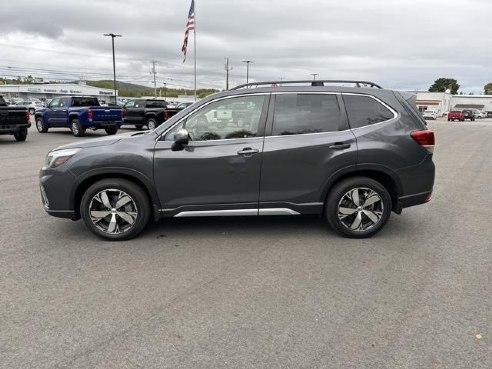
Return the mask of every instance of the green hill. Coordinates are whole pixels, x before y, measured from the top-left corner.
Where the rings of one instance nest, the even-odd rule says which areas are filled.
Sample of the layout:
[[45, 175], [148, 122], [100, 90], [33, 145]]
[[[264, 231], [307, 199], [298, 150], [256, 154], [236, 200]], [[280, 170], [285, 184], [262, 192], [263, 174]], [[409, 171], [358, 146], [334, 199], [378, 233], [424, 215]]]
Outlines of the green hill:
[[[132, 97], [137, 97], [153, 95], [154, 93], [154, 89], [141, 85], [117, 81], [116, 84], [119, 96]], [[161, 88], [158, 88], [158, 95], [160, 90], [162, 96], [171, 97], [177, 97], [180, 95], [193, 95], [195, 91], [187, 89]], [[98, 81], [86, 81], [87, 85], [102, 88], [113, 89], [113, 80], [100, 80]], [[197, 95], [202, 98], [218, 91], [217, 90], [211, 89], [197, 89]]]

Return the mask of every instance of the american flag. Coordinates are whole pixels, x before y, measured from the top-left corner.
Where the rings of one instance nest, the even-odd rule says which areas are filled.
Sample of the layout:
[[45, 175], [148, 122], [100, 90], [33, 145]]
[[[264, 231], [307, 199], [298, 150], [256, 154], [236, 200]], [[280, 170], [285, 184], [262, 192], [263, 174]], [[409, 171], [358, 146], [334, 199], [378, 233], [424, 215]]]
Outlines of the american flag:
[[194, 0], [192, 0], [188, 16], [185, 33], [184, 41], [181, 49], [184, 55], [183, 63], [185, 62], [186, 58], [187, 49], [189, 32], [195, 29], [195, 15], [194, 4]]

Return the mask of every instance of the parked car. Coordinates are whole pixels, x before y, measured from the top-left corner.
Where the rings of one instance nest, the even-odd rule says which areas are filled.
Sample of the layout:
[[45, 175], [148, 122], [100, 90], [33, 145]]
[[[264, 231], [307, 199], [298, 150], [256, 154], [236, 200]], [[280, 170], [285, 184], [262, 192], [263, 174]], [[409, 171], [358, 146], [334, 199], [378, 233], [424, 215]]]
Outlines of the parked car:
[[16, 106], [25, 107], [26, 107], [31, 115], [34, 115], [36, 110], [39, 109], [43, 108], [46, 106], [45, 105], [42, 101], [34, 100], [27, 100], [25, 101], [21, 101], [16, 103]]
[[471, 121], [475, 121], [475, 116], [472, 110], [464, 110], [462, 111], [464, 120], [469, 119]]
[[454, 120], [464, 121], [464, 115], [461, 111], [453, 110], [455, 111], [450, 111], [448, 114], [448, 121], [456, 121]]
[[487, 117], [487, 114], [484, 112], [479, 111], [481, 110], [475, 109], [471, 109], [476, 120], [477, 119], [482, 119]]
[[[183, 110], [152, 131], [139, 132], [70, 144], [56, 148], [48, 153], [46, 163], [40, 172], [41, 195], [45, 210], [51, 215], [75, 220], [82, 218], [88, 229], [98, 236], [110, 240], [130, 239], [141, 233], [151, 219], [170, 217], [245, 215], [287, 215], [314, 214], [325, 215], [330, 226], [340, 235], [357, 238], [372, 236], [382, 229], [393, 212], [400, 214], [403, 208], [429, 202], [432, 193], [435, 171], [433, 160], [434, 137], [415, 105], [415, 98], [411, 94], [383, 89], [373, 83], [368, 87], [342, 87], [320, 80], [315, 87], [310, 87], [311, 81], [291, 81], [289, 86], [263, 87], [272, 84], [257, 82], [212, 95], [200, 101], [191, 109]], [[231, 117], [224, 125], [215, 118], [217, 110], [232, 109]]]
[[56, 128], [63, 127], [70, 128], [73, 134], [78, 137], [83, 136], [88, 128], [95, 130], [100, 129], [104, 129], [108, 135], [115, 135], [122, 122], [122, 109], [116, 106], [106, 107], [100, 106], [97, 98], [88, 96], [71, 96], [69, 97], [54, 98], [46, 108], [36, 111], [35, 116], [37, 130], [41, 133], [47, 133], [49, 128]]
[[427, 119], [436, 120], [438, 115], [436, 114], [438, 113], [434, 110], [428, 109], [424, 111], [422, 115], [423, 115], [424, 119]]
[[192, 102], [181, 102], [183, 103], [179, 103], [176, 107], [177, 110], [182, 110], [189, 106], [190, 106], [194, 103]]
[[24, 107], [9, 106], [5, 101], [1, 95], [0, 97], [0, 135], [13, 135], [16, 141], [25, 141], [27, 137], [28, 133], [28, 129], [31, 125], [29, 111]]
[[159, 99], [135, 99], [137, 100], [130, 101], [125, 104], [123, 108], [123, 124], [134, 125], [138, 130], [145, 126], [150, 130], [154, 129], [178, 112], [178, 109], [169, 108], [165, 100]]

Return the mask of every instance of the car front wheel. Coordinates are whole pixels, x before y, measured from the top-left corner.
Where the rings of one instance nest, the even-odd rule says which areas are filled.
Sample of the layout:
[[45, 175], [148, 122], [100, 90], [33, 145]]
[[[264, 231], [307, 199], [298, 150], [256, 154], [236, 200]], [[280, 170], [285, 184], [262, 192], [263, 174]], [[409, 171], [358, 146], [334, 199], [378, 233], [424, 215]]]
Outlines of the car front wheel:
[[130, 239], [140, 234], [148, 223], [151, 213], [151, 209], [148, 197], [143, 189], [135, 183], [124, 179], [115, 178], [98, 181], [89, 188], [82, 197], [80, 205], [80, 211], [82, 219], [91, 232], [104, 239], [117, 241]]
[[331, 190], [327, 200], [325, 210], [327, 219], [331, 227], [338, 233], [344, 236], [354, 238], [364, 238], [372, 236], [382, 229], [390, 217], [391, 209], [391, 198], [385, 187], [378, 182], [370, 178], [364, 177], [353, 177], [341, 181]]

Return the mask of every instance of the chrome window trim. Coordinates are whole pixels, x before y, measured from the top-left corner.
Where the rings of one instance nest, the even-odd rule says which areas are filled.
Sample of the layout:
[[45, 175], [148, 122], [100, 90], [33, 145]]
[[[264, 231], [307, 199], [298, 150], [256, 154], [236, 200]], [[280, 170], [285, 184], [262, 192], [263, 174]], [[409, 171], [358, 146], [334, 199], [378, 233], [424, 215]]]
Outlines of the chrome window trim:
[[[160, 138], [164, 136], [177, 125], [181, 123], [184, 119], [185, 120], [191, 115], [207, 106], [212, 103], [215, 102], [234, 98], [252, 96], [267, 96], [271, 94], [270, 92], [259, 92], [257, 93], [247, 93], [236, 95], [227, 96], [214, 99], [194, 109], [178, 121], [173, 125], [160, 134], [158, 136], [155, 141], [157, 142], [162, 139]], [[195, 142], [215, 142], [223, 140], [235, 140], [233, 139], [222, 139], [218, 140], [210, 140], [192, 141]], [[259, 138], [257, 136], [249, 138]], [[170, 142], [172, 141], [167, 141]]]
[[[360, 96], [369, 97], [373, 99], [384, 106], [393, 113], [394, 117], [383, 121], [372, 124], [365, 125], [361, 127], [351, 128], [348, 130], [357, 130], [378, 125], [392, 121], [398, 118], [399, 118], [399, 113], [394, 109], [386, 103], [380, 99], [372, 95], [363, 93], [351, 93], [345, 92], [341, 93], [342, 97], [344, 96], [342, 95]], [[348, 113], [347, 116], [349, 127], [350, 125], [350, 119], [348, 119]], [[347, 108], [345, 105], [345, 109], [347, 112]]]

